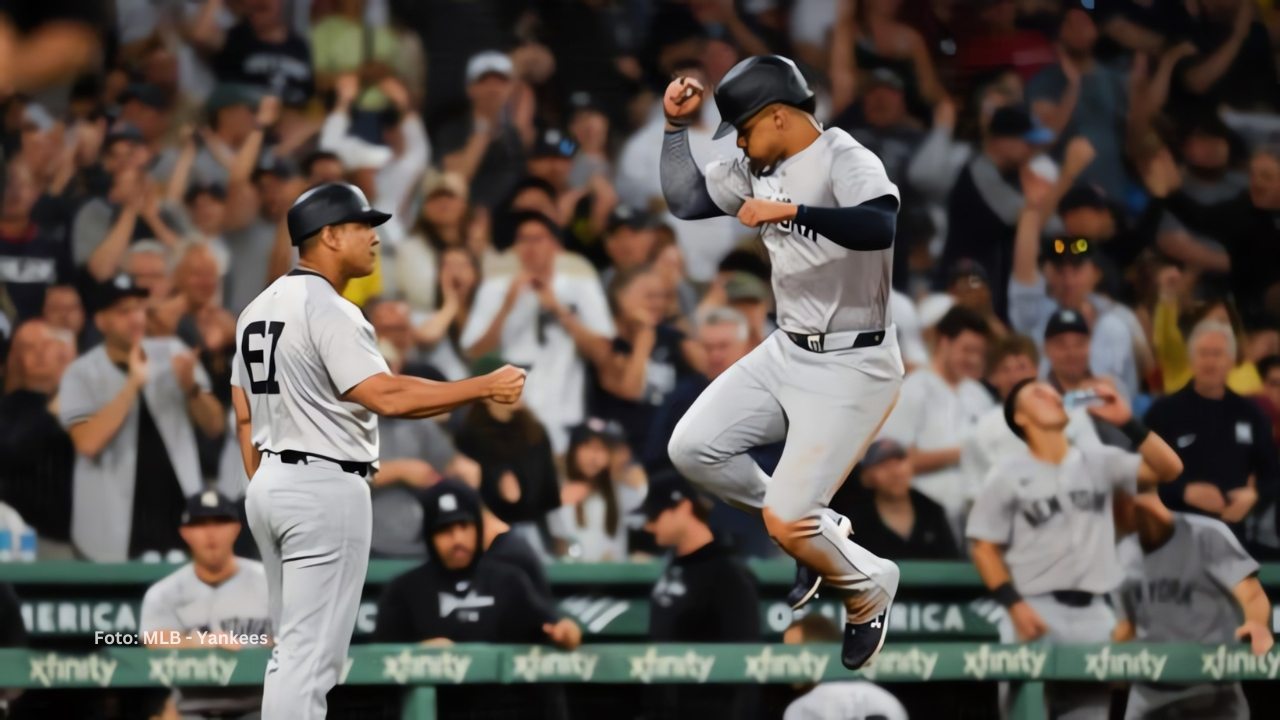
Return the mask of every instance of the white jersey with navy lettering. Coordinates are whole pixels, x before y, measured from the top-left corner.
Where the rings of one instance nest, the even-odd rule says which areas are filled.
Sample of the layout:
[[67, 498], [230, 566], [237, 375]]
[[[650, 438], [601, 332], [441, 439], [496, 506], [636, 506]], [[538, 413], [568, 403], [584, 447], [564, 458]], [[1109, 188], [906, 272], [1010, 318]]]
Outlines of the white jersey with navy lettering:
[[[770, 256], [779, 327], [787, 332], [804, 334], [887, 328], [891, 322], [888, 309], [893, 259], [893, 249], [854, 252], [792, 221], [762, 225], [761, 234]], [[888, 178], [880, 158], [839, 128], [826, 129], [813, 143], [766, 174], [752, 175], [746, 158], [711, 163], [706, 170], [706, 187], [713, 201], [724, 212], [734, 216], [749, 197], [824, 208], [851, 207], [887, 195], [899, 198], [898, 189]]]
[[276, 280], [243, 311], [237, 324], [238, 355], [232, 369], [232, 385], [244, 389], [250, 405], [253, 443], [257, 449], [279, 453], [287, 450], [308, 453], [343, 461], [377, 463], [379, 451], [376, 415], [361, 405], [341, 400], [341, 396], [367, 378], [390, 371], [377, 346], [373, 329], [354, 304], [342, 297], [322, 275], [299, 268]]

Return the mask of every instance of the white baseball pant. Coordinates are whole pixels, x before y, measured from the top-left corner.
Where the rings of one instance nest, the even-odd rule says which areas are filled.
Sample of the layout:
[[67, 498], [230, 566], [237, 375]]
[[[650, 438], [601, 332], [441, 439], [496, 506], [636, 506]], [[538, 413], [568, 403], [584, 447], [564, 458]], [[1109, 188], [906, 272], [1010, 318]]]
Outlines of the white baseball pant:
[[[1037, 642], [1048, 644], [1085, 644], [1109, 642], [1115, 625], [1115, 616], [1112, 610], [1100, 596], [1089, 605], [1081, 607], [1065, 605], [1054, 598], [1052, 594], [1040, 594], [1024, 597], [1026, 601], [1044, 621], [1049, 631]], [[1110, 690], [1108, 684], [1076, 682], [1057, 683], [1047, 682], [1045, 686], [1045, 698], [1049, 716], [1055, 720], [1106, 720], [1109, 714]], [[996, 626], [1002, 643], [1020, 643], [1010, 617], [1006, 612]], [[1001, 683], [999, 690], [1002, 717], [1009, 717], [1015, 683]]]
[[[895, 403], [905, 372], [892, 326], [878, 346], [817, 353], [799, 347], [778, 330], [710, 384], [676, 426], [667, 450], [675, 467], [696, 484], [741, 509], [761, 514], [773, 539], [792, 556], [821, 573], [827, 586], [844, 592], [850, 622], [863, 623], [880, 611], [897, 590], [898, 567], [855, 544], [839, 525], [840, 517], [826, 506], [874, 438]], [[749, 448], [786, 439], [780, 462], [770, 477], [746, 453]]]
[[325, 720], [327, 709], [326, 694], [339, 682], [346, 659], [368, 566], [372, 526], [370, 491], [365, 478], [341, 470], [337, 463], [311, 458], [300, 464], [283, 464], [276, 455], [265, 455], [246, 492], [246, 515], [266, 572], [275, 643], [265, 672], [262, 708], [262, 720]]

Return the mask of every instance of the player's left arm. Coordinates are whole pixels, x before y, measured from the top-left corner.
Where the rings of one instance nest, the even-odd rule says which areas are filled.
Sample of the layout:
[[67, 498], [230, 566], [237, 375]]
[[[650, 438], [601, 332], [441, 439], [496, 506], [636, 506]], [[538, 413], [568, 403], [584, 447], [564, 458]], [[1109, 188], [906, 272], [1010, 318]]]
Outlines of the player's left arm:
[[837, 207], [822, 207], [792, 204], [752, 198], [746, 201], [737, 214], [741, 222], [752, 227], [765, 223], [791, 220], [814, 231], [846, 249], [858, 251], [876, 251], [891, 248], [894, 239], [899, 202], [897, 189], [889, 179], [879, 158], [864, 147], [855, 146], [840, 149], [831, 157], [830, 180]]
[[1240, 581], [1232, 590], [1232, 594], [1240, 606], [1245, 620], [1235, 633], [1237, 639], [1248, 639], [1254, 655], [1266, 654], [1274, 646], [1274, 639], [1270, 629], [1271, 605], [1255, 573]]

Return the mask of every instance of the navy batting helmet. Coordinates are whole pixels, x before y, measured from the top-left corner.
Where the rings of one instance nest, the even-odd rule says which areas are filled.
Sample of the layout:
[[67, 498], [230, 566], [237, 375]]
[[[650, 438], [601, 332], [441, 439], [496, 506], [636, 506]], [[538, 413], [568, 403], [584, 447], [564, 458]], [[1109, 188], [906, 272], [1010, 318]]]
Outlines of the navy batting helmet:
[[363, 192], [352, 184], [339, 182], [320, 184], [300, 195], [288, 211], [287, 222], [292, 244], [299, 245], [326, 226], [347, 223], [366, 223], [376, 227], [388, 221], [393, 216], [372, 208]]
[[765, 107], [773, 103], [783, 103], [811, 113], [815, 110], [815, 95], [793, 61], [777, 55], [754, 56], [739, 62], [723, 78], [716, 89], [714, 95], [722, 120], [713, 137], [718, 139], [740, 126]]

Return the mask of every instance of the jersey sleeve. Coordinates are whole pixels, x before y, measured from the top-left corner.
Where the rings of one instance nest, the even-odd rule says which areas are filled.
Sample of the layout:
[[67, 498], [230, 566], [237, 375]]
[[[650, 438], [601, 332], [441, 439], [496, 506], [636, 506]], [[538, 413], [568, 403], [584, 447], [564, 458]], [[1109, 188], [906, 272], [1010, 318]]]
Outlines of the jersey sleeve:
[[337, 306], [336, 302], [347, 302], [334, 297], [334, 303], [315, 312], [310, 319], [310, 330], [320, 357], [338, 394], [342, 395], [371, 376], [379, 374], [389, 374], [390, 370], [377, 345], [372, 326], [357, 314], [353, 306], [351, 310]]
[[1012, 540], [1015, 499], [1012, 488], [1002, 477], [1001, 466], [995, 466], [989, 473], [982, 486], [982, 492], [978, 493], [968, 515], [965, 531], [966, 539], [986, 541], [1007, 546]]
[[89, 367], [83, 359], [70, 365], [64, 374], [60, 383], [58, 409], [59, 419], [63, 426], [68, 429], [81, 422], [89, 420], [100, 408], [90, 390], [92, 382], [87, 376]]
[[156, 584], [147, 590], [144, 596], [140, 611], [139, 626], [139, 632], [144, 633], [163, 630], [187, 630], [183, 626], [174, 609], [174, 605], [166, 592], [166, 586], [162, 584]]
[[580, 304], [575, 308], [579, 319], [588, 329], [597, 334], [607, 337], [614, 337], [615, 329], [606, 298], [601, 285], [592, 279], [583, 278], [579, 282], [579, 292], [575, 293], [577, 299]]
[[1238, 540], [1225, 524], [1215, 520], [1208, 520], [1203, 523], [1198, 523], [1198, 542], [1205, 564], [1205, 569], [1215, 584], [1229, 594], [1243, 580], [1259, 571], [1259, 563], [1246, 552]]
[[1131, 494], [1137, 493], [1137, 478], [1142, 458], [1137, 454], [1109, 446], [1100, 446], [1090, 449], [1081, 449], [1088, 465], [1093, 479], [1101, 484], [1101, 490], [1122, 490]]
[[241, 360], [239, 352], [236, 352], [233, 356], [230, 371], [230, 379], [229, 383], [231, 387], [238, 387], [244, 389], [240, 377], [240, 370]]
[[466, 349], [481, 339], [500, 310], [508, 285], [512, 278], [501, 276], [486, 280], [481, 286], [477, 294], [475, 302], [461, 336], [460, 343]]
[[753, 197], [750, 172], [745, 159], [717, 160], [707, 165], [705, 174], [707, 191], [717, 206], [728, 215], [736, 215], [746, 200]]
[[840, 208], [860, 205], [868, 201], [888, 195], [898, 200], [899, 196], [898, 188], [889, 179], [882, 162], [872, 151], [859, 145], [841, 149], [832, 157], [831, 172], [832, 191]]

